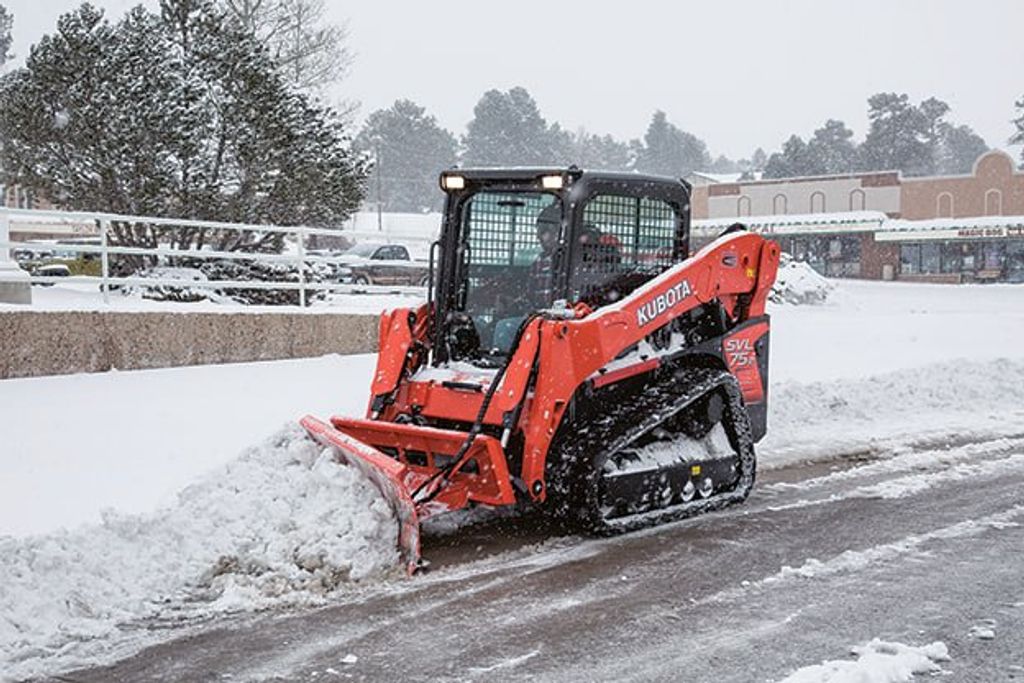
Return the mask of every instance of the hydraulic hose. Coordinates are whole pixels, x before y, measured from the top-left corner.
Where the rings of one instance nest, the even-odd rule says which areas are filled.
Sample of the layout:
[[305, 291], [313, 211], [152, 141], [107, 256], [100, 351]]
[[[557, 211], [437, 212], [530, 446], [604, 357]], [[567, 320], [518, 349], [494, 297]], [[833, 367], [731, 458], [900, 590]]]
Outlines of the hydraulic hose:
[[[451, 462], [431, 476], [413, 491], [412, 498], [418, 503], [425, 503], [436, 497], [442, 488], [441, 484], [435, 487], [421, 500], [416, 501], [417, 496], [439, 479], [446, 483], [453, 472], [462, 466], [464, 460], [475, 439], [481, 432], [484, 419], [494, 396], [514, 356], [514, 351], [510, 351], [505, 361], [495, 375], [484, 397], [474, 422], [469, 431], [465, 440]], [[530, 323], [542, 315], [538, 313], [532, 313], [520, 324], [510, 349], [517, 349], [522, 337]]]

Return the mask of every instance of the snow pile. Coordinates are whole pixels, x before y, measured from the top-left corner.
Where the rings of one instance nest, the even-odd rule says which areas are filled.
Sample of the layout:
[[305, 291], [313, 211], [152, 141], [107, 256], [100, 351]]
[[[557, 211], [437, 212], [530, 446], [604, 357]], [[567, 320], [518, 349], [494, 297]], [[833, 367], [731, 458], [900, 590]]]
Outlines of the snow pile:
[[980, 640], [995, 640], [994, 620], [984, 620], [984, 624], [972, 626], [968, 634], [969, 637], [976, 638]]
[[175, 505], [148, 516], [107, 513], [101, 525], [21, 539], [0, 538], [0, 670], [12, 675], [32, 675], [39, 659], [55, 654], [74, 660], [76, 649], [88, 647], [87, 640], [114, 636], [137, 620], [155, 617], [185, 618], [290, 603], [315, 603], [347, 584], [383, 573], [397, 564], [397, 526], [390, 509], [374, 487], [354, 469], [337, 463], [331, 453], [311, 441], [298, 426], [288, 427], [197, 484], [181, 492]]
[[836, 285], [815, 271], [811, 266], [804, 262], [794, 260], [787, 254], [782, 254], [777, 276], [769, 297], [771, 301], [778, 304], [813, 305], [824, 303]]
[[909, 646], [901, 643], [886, 642], [876, 638], [865, 645], [852, 648], [852, 653], [858, 658], [854, 661], [846, 660], [827, 661], [821, 664], [802, 668], [789, 676], [781, 683], [898, 683], [912, 680], [916, 674], [940, 675], [944, 672], [939, 663], [951, 660], [946, 645], [939, 641], [920, 647]]
[[662, 431], [661, 437], [642, 446], [631, 448], [628, 455], [620, 461], [610, 460], [604, 465], [607, 472], [649, 470], [654, 470], [660, 467], [674, 465], [681, 461], [703, 461], [732, 456], [732, 449], [724, 429], [719, 422], [704, 438], [695, 439], [685, 435], [672, 436]]
[[772, 386], [768, 434], [759, 447], [759, 456], [775, 467], [798, 461], [870, 453], [877, 449], [909, 444], [910, 440], [946, 442], [973, 436], [995, 437], [1015, 434], [1024, 420], [1024, 360], [1004, 360], [993, 362], [974, 362], [962, 361], [934, 364], [853, 380], [837, 380], [805, 383], [791, 382]]

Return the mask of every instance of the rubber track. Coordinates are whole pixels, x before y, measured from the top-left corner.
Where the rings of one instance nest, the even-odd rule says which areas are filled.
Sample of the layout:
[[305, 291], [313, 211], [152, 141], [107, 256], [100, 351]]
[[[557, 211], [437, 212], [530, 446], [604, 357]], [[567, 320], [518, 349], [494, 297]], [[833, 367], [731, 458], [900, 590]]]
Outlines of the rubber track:
[[[585, 457], [591, 463], [585, 475], [585, 491], [577, 491], [575, 498], [576, 513], [592, 532], [602, 535], [613, 535], [658, 525], [721, 509], [743, 501], [749, 494], [755, 480], [756, 458], [749, 420], [736, 379], [728, 372], [711, 369], [695, 368], [685, 370], [683, 378], [673, 375], [648, 387], [633, 399], [609, 406], [605, 417], [585, 430], [578, 431], [566, 453], [571, 462], [581, 463]], [[722, 389], [727, 397], [722, 423], [739, 457], [740, 480], [732, 491], [724, 492], [706, 498], [606, 520], [602, 515], [598, 487], [604, 464], [609, 458], [710, 392]]]

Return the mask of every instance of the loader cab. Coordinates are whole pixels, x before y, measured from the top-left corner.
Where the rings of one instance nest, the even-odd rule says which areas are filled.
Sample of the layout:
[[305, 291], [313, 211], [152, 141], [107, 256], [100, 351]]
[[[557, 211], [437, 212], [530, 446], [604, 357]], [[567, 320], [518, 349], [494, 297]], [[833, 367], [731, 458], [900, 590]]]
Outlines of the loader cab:
[[434, 363], [468, 361], [483, 367], [500, 365], [512, 348], [518, 329], [530, 313], [551, 308], [556, 301], [583, 302], [594, 308], [610, 305], [688, 255], [690, 186], [682, 180], [644, 175], [591, 172], [570, 168], [452, 170], [441, 174], [440, 183], [447, 196], [441, 236], [437, 246], [436, 288], [429, 291], [436, 311], [432, 333]]

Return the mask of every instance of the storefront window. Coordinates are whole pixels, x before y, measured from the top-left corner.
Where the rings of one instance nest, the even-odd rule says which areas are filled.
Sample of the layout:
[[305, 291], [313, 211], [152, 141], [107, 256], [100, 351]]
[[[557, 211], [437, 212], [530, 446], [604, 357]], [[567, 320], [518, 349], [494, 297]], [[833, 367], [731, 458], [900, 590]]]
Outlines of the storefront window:
[[964, 274], [968, 281], [998, 281], [1024, 282], [1024, 239], [1002, 239], [997, 241], [972, 242], [960, 241], [902, 244], [900, 248], [900, 273], [904, 275], [953, 274]]
[[1019, 283], [1024, 283], [1024, 239], [1010, 241], [1006, 244], [1005, 251], [1005, 278], [1008, 282]]
[[961, 245], [956, 243], [944, 243], [941, 247], [941, 269], [942, 273], [957, 273], [961, 272], [962, 266], [962, 252]]
[[939, 273], [941, 269], [940, 266], [940, 244], [932, 242], [921, 245], [921, 273]]
[[920, 273], [920, 245], [914, 244], [905, 244], [901, 246], [900, 261], [900, 273], [910, 275]]
[[971, 244], [961, 244], [962, 252], [962, 268], [964, 272], [970, 272], [975, 270], [976, 264], [975, 245]]
[[1003, 245], [998, 243], [989, 242], [982, 244], [983, 262], [982, 268], [985, 270], [1000, 270], [1003, 265]]

